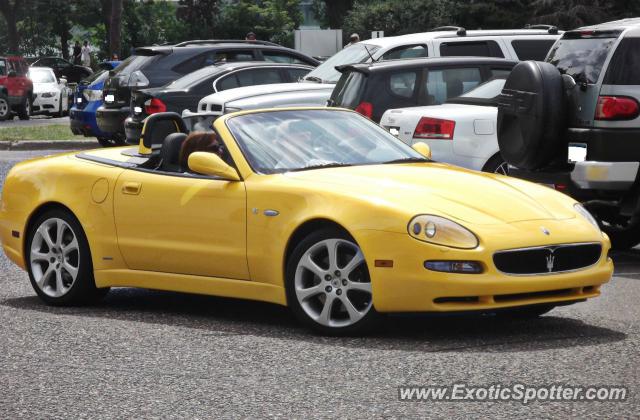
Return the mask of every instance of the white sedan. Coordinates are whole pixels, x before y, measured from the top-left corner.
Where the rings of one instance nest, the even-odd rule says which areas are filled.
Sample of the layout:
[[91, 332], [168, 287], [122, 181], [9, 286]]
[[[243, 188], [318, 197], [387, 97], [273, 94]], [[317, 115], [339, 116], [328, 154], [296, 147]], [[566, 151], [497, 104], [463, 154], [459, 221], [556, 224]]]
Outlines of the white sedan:
[[497, 110], [496, 103], [506, 79], [492, 79], [458, 97], [448, 100], [446, 104], [396, 109], [390, 109], [383, 114], [380, 124], [407, 144], [411, 145], [416, 142], [425, 142], [430, 146], [433, 159], [477, 170], [507, 174], [509, 168], [500, 155], [496, 132]]
[[31, 67], [28, 72], [28, 76], [31, 80], [33, 84], [33, 103], [32, 110], [33, 114], [43, 114], [59, 116], [60, 117], [68, 113], [70, 106], [69, 102], [70, 92], [65, 79], [57, 79], [54, 72], [51, 68], [43, 67]]

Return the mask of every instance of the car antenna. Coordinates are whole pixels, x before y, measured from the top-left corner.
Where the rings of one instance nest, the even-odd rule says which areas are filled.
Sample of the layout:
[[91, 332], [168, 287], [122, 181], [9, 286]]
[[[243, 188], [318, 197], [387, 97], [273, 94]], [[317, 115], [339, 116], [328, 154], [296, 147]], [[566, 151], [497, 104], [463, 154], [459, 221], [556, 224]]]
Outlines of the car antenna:
[[374, 58], [369, 50], [366, 45], [367, 44], [362, 44], [372, 61], [373, 62], [377, 62], [376, 58], [375, 60]]

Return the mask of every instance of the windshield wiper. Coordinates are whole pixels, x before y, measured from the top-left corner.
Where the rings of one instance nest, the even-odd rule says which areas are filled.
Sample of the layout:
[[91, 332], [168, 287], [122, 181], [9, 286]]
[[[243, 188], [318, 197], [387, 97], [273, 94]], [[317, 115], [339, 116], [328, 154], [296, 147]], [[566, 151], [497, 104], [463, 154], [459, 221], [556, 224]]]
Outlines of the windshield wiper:
[[385, 162], [382, 163], [384, 164], [405, 163], [418, 163], [431, 162], [431, 160], [426, 158], [410, 157], [406, 158], [402, 158], [389, 161]]
[[296, 171], [301, 171], [315, 169], [332, 168], [339, 167], [343, 167], [354, 166], [351, 164], [335, 162], [331, 162], [333, 163], [320, 164], [316, 165], [312, 165], [299, 168], [292, 169], [290, 170], [291, 172]]
[[308, 81], [310, 81], [320, 83], [324, 83], [324, 82], [321, 78], [314, 76], [308, 76], [308, 75], [304, 77], [303, 80]]

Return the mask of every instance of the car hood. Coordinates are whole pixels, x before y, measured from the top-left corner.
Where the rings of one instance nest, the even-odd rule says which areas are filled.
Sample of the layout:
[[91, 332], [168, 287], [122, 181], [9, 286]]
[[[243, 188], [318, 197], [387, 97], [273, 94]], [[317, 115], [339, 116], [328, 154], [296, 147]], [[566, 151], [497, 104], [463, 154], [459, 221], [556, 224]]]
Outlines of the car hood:
[[486, 225], [535, 220], [561, 220], [574, 218], [573, 200], [568, 197], [549, 188], [513, 178], [468, 170], [438, 163], [402, 164], [372, 165], [323, 169], [286, 173], [286, 177], [292, 181], [307, 182], [314, 189], [329, 185], [331, 190], [367, 201], [376, 205], [398, 208], [412, 215], [433, 213], [473, 224]]
[[35, 93], [44, 92], [56, 92], [60, 91], [60, 89], [57, 83], [34, 83], [33, 86], [33, 90]]

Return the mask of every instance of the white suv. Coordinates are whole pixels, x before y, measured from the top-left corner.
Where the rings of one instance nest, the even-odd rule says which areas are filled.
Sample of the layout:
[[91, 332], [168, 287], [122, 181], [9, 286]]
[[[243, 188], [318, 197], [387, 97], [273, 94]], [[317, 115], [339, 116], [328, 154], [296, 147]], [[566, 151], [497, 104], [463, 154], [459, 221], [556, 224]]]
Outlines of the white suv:
[[343, 65], [395, 59], [458, 56], [477, 56], [503, 58], [520, 61], [529, 60], [543, 60], [550, 48], [562, 32], [555, 27], [546, 25], [535, 25], [525, 29], [495, 30], [468, 30], [458, 27], [440, 27], [428, 32], [365, 40], [350, 46], [335, 54], [308, 74], [302, 79], [323, 83], [336, 83], [342, 74], [334, 67]]

